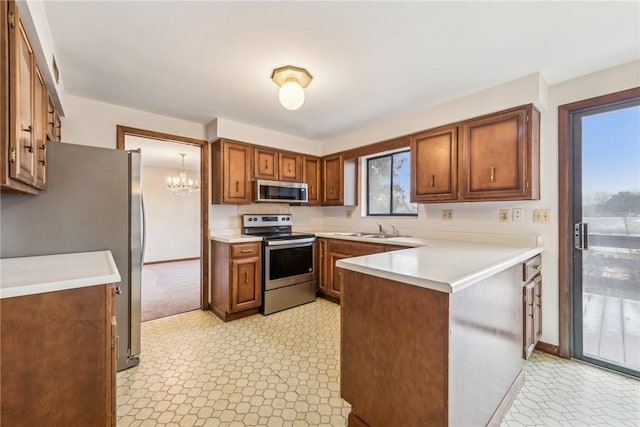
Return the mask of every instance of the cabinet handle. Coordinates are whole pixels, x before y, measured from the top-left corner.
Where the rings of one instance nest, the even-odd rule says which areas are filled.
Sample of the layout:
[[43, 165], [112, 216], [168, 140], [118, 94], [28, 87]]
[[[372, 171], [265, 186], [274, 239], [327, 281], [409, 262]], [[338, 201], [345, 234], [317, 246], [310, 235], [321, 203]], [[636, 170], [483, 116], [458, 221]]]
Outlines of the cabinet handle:
[[292, 164], [290, 163], [288, 163], [288, 171], [291, 172], [292, 170]]
[[330, 188], [330, 193], [333, 194], [334, 194], [334, 188], [333, 184]]
[[252, 251], [252, 249], [243, 249], [242, 248], [241, 253], [251, 253]]
[[25, 132], [29, 132], [30, 134], [30, 145], [23, 147], [26, 148], [29, 153], [33, 153], [33, 144], [34, 132], [34, 128], [31, 124], [28, 128], [23, 128], [22, 130]]
[[239, 181], [236, 181], [236, 190], [234, 191], [239, 192]]
[[249, 283], [248, 282], [248, 272], [245, 271], [245, 284]]
[[268, 159], [265, 159], [265, 169], [268, 170]]
[[496, 167], [492, 166], [490, 168], [490, 182], [495, 182], [495, 168]]
[[435, 175], [431, 175], [431, 187], [435, 187]]
[[309, 190], [310, 194], [314, 194], [313, 185], [310, 185]]
[[46, 144], [43, 144], [40, 148], [42, 151], [43, 149], [43, 159], [39, 162], [44, 166], [48, 165], [47, 164], [46, 159], [46, 152], [47, 148]]

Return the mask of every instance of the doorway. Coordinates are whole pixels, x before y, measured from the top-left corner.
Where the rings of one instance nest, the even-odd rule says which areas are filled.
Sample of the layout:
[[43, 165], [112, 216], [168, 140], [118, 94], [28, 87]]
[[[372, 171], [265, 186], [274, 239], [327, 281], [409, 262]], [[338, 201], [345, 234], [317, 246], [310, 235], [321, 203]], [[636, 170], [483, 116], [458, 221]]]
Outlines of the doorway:
[[[561, 277], [561, 287], [566, 286], [568, 319], [564, 319], [561, 305], [561, 330], [565, 325], [570, 336], [561, 337], [561, 349], [568, 346], [569, 356], [635, 376], [640, 376], [640, 95], [628, 91], [621, 94], [607, 96], [560, 108], [561, 140], [561, 172], [563, 160], [570, 163], [571, 174], [566, 177], [569, 191], [563, 194], [561, 177], [560, 207], [565, 210], [561, 227], [566, 259], [561, 261], [561, 267], [571, 271], [564, 271], [566, 283]], [[562, 141], [563, 129], [567, 131], [566, 140]]]
[[[174, 209], [162, 209], [162, 214], [148, 222], [147, 237], [146, 259], [143, 267], [142, 320], [150, 320], [195, 308], [208, 309], [209, 242], [208, 229], [208, 145], [207, 141], [117, 125], [117, 149], [143, 148], [142, 186], [144, 191], [146, 178], [155, 194], [147, 194], [145, 202], [157, 205], [155, 209], [182, 198], [189, 201], [176, 204]], [[194, 182], [198, 181], [199, 189], [188, 195], [171, 194], [168, 190], [168, 178], [179, 178], [182, 171]], [[171, 221], [187, 221], [190, 226], [163, 232]], [[153, 158], [151, 164], [145, 164], [145, 152]], [[185, 161], [182, 167], [182, 157]], [[189, 285], [195, 281], [195, 286]]]

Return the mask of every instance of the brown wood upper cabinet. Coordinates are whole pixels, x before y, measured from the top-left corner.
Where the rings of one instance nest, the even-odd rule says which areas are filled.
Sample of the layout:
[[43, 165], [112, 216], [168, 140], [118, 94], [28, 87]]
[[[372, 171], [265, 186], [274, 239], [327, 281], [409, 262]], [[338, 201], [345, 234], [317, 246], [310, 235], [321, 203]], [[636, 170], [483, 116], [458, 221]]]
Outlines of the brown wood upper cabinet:
[[29, 39], [14, 1], [3, 2], [0, 11], [0, 23], [2, 34], [0, 46], [0, 56], [3, 75], [9, 76], [2, 83], [0, 90], [1, 98], [0, 130], [2, 134], [0, 145], [0, 185], [3, 191], [37, 194], [46, 188], [46, 142], [48, 91], [40, 71]]
[[280, 152], [278, 157], [279, 159], [279, 179], [283, 181], [301, 182], [303, 177], [302, 166], [302, 155], [296, 153], [286, 152]]
[[412, 136], [410, 140], [411, 160], [411, 168], [413, 172], [411, 176], [411, 202], [452, 201], [457, 200], [457, 145], [458, 125], [453, 125], [428, 131]]
[[532, 105], [527, 105], [416, 134], [411, 138], [412, 172], [411, 199], [417, 202], [483, 201], [539, 199], [539, 136], [540, 112]]
[[322, 183], [323, 187], [322, 196], [322, 205], [339, 205], [352, 206], [357, 204], [357, 159], [345, 159], [342, 153], [322, 158]]
[[539, 199], [539, 132], [540, 114], [531, 104], [463, 122], [461, 126], [461, 138], [459, 164], [460, 198], [464, 200], [516, 200]]
[[217, 204], [246, 204], [251, 203], [251, 183], [250, 179], [252, 147], [249, 145], [228, 140], [222, 139], [212, 142], [212, 203]]
[[278, 159], [278, 152], [264, 147], [254, 147], [253, 151], [254, 171], [253, 175], [255, 179], [278, 180], [279, 178], [278, 168], [279, 164]]
[[309, 156], [305, 155], [303, 162], [303, 179], [302, 181], [308, 185], [308, 205], [319, 205], [321, 202], [321, 173], [320, 175], [321, 168], [320, 159], [314, 156]]

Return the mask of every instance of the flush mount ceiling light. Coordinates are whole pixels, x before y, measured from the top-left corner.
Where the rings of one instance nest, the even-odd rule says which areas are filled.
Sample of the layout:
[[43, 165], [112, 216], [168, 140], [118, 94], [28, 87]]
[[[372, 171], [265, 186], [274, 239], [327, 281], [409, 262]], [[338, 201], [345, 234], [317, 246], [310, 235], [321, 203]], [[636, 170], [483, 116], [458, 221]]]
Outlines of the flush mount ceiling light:
[[304, 89], [310, 84], [312, 77], [306, 69], [293, 66], [285, 66], [273, 70], [271, 78], [280, 88], [279, 93], [279, 100], [283, 107], [289, 110], [296, 110], [302, 106], [305, 98]]

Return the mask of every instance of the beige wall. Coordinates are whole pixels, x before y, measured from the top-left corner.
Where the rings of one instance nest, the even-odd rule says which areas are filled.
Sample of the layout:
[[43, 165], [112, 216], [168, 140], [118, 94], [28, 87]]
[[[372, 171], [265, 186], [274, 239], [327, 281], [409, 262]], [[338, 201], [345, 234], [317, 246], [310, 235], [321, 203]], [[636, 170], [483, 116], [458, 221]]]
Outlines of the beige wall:
[[[200, 201], [199, 192], [185, 197], [176, 196], [169, 193], [166, 188], [166, 179], [170, 176], [176, 176], [180, 171], [180, 169], [152, 167], [143, 167], [141, 180], [145, 205], [146, 218], [146, 246], [144, 261], [149, 262], [198, 257], [200, 256]], [[199, 171], [186, 171], [189, 177], [197, 178]]]
[[164, 116], [120, 106], [78, 97], [67, 94], [65, 101], [65, 116], [62, 120], [62, 138], [63, 142], [107, 148], [116, 148], [116, 126], [121, 125], [171, 134], [179, 136], [204, 139], [205, 135], [205, 126], [202, 124]]

